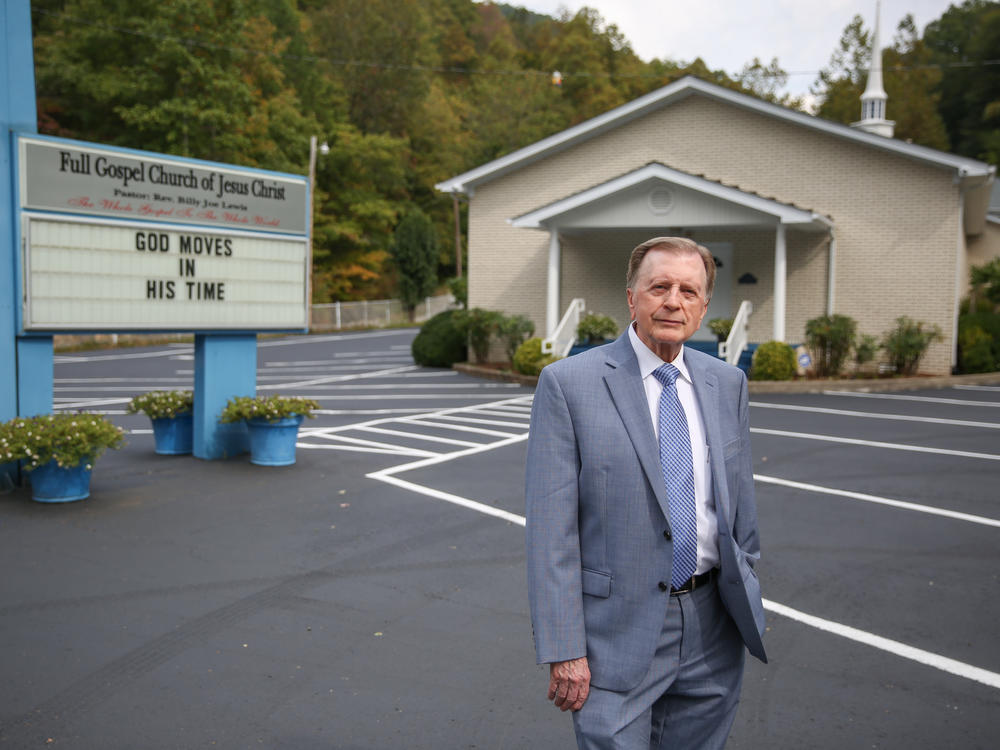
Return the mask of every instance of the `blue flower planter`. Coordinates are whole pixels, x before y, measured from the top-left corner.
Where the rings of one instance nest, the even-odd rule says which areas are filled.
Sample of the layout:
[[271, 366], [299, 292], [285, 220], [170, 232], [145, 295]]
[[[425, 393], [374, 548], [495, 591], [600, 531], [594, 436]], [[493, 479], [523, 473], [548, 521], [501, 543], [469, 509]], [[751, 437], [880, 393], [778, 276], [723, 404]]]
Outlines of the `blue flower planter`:
[[155, 453], [162, 455], [179, 455], [192, 453], [193, 447], [193, 417], [191, 413], [177, 415], [173, 418], [157, 418], [151, 420], [153, 429], [155, 444]]
[[267, 466], [282, 466], [294, 464], [297, 435], [299, 426], [303, 420], [304, 415], [296, 415], [273, 422], [262, 420], [247, 420], [252, 464]]
[[89, 460], [85, 460], [75, 467], [60, 467], [55, 461], [51, 461], [32, 470], [29, 474], [32, 491], [32, 499], [39, 502], [49, 503], [72, 502], [89, 497], [91, 472]]

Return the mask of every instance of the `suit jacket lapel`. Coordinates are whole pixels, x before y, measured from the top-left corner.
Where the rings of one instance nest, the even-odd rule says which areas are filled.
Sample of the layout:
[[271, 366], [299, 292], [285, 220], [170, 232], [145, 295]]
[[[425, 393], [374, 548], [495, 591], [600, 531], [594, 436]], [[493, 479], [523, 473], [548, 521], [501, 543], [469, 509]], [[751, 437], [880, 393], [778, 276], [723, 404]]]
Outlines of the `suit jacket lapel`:
[[665, 518], [670, 518], [668, 501], [659, 458], [658, 449], [637, 359], [626, 331], [609, 349], [607, 360], [608, 372], [604, 377], [613, 402], [628, 433], [642, 468], [652, 488]]
[[729, 531], [732, 531], [735, 519], [731, 506], [726, 479], [722, 439], [719, 424], [719, 391], [717, 377], [707, 371], [697, 357], [687, 357], [686, 362], [692, 378], [693, 385], [705, 429], [706, 438], [709, 449], [709, 456], [717, 518], [726, 520]]

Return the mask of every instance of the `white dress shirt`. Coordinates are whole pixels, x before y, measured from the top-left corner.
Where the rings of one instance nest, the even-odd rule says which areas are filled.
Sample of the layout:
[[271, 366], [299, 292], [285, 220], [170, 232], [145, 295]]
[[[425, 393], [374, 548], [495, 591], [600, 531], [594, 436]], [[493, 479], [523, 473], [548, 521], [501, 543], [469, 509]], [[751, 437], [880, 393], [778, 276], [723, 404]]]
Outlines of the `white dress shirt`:
[[[689, 372], [684, 361], [684, 346], [671, 364], [677, 368], [680, 374], [675, 383], [679, 400], [685, 413], [689, 431], [692, 452], [697, 524], [697, 558], [696, 575], [705, 572], [719, 565], [718, 531], [711, 472], [709, 466], [709, 449], [706, 440], [704, 426]], [[658, 441], [659, 417], [659, 401], [663, 386], [652, 373], [665, 362], [644, 344], [630, 323], [628, 331], [630, 340], [637, 357], [654, 433]]]

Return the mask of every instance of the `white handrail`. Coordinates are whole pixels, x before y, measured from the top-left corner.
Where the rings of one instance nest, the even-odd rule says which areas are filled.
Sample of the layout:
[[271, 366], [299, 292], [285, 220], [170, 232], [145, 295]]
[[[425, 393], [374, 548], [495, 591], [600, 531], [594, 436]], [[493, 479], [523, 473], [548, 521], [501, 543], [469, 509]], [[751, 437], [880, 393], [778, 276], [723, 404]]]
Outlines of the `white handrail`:
[[574, 298], [570, 303], [568, 309], [551, 335], [542, 341], [542, 353], [556, 356], [561, 358], [567, 356], [576, 339], [576, 330], [581, 316], [585, 309], [585, 302], [583, 298]]
[[747, 347], [749, 340], [748, 327], [749, 319], [753, 311], [752, 303], [747, 300], [742, 301], [726, 341], [718, 343], [718, 356], [731, 365], [736, 365], [742, 353]]

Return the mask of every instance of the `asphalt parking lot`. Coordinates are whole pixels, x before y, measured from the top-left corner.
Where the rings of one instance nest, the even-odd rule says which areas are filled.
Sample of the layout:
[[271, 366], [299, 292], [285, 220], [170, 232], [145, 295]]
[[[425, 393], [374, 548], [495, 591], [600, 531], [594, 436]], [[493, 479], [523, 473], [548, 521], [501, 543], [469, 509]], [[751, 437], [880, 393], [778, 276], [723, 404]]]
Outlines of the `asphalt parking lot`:
[[[98, 461], [88, 501], [54, 506], [33, 503], [26, 488], [0, 494], [0, 743], [13, 748], [525, 748], [574, 746], [569, 720], [544, 701], [547, 669], [534, 666], [523, 573], [523, 461], [532, 389], [413, 365], [408, 353], [413, 329], [260, 340], [257, 388], [317, 398], [322, 412], [301, 429], [295, 467], [257, 468], [242, 457], [216, 462], [154, 455], [148, 419], [123, 414], [125, 402], [141, 390], [191, 387], [194, 357], [189, 346], [56, 355], [56, 408], [102, 411], [131, 431], [128, 446]], [[752, 395], [753, 445], [763, 551], [760, 570], [767, 604], [769, 665], [750, 661], [730, 748], [994, 748], [1000, 724], [1000, 544], [1000, 377], [991, 385], [883, 394]]]

